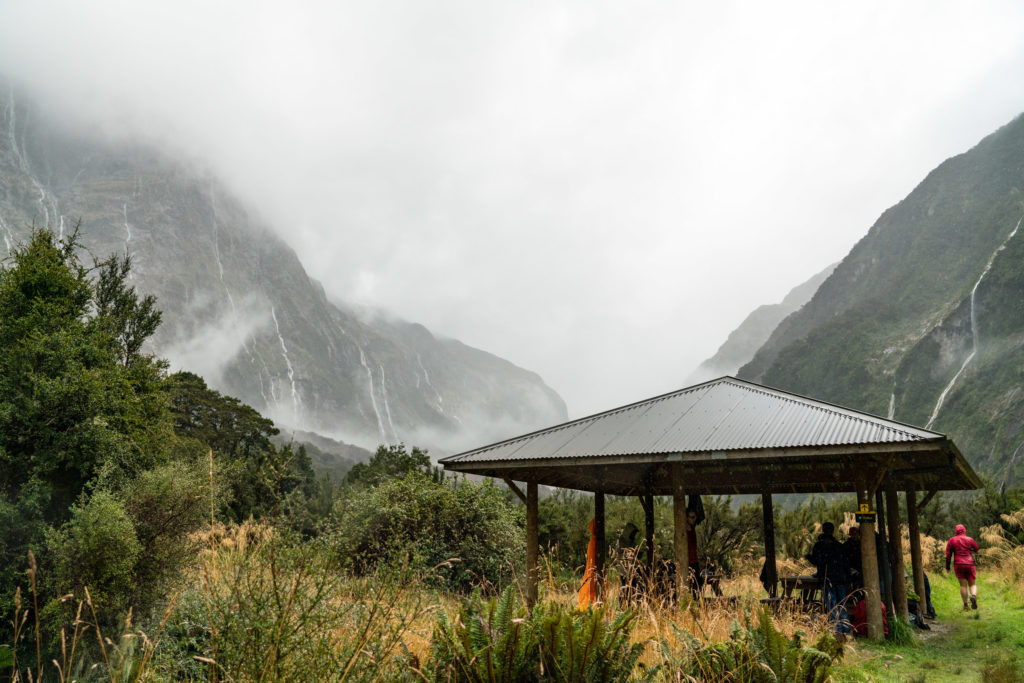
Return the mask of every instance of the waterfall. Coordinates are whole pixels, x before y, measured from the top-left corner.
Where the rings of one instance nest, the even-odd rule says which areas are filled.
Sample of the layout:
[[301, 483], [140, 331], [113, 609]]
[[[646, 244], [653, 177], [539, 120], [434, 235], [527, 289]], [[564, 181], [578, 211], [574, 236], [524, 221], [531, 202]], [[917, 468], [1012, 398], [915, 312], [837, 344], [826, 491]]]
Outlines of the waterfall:
[[[7, 108], [8, 129], [7, 134], [11, 150], [19, 170], [27, 176], [39, 194], [38, 203], [43, 216], [43, 223], [46, 228], [51, 228], [50, 211], [51, 206], [47, 202], [47, 194], [43, 185], [32, 172], [24, 150], [24, 134], [22, 138], [22, 143], [19, 147], [17, 136], [16, 105], [14, 95], [14, 87], [10, 85]], [[55, 202], [50, 201], [54, 212], [54, 217], [58, 214]]]
[[999, 247], [992, 254], [971, 291], [970, 297], [969, 312], [972, 340], [972, 350], [966, 358], [960, 368], [940, 394], [935, 406], [925, 428], [929, 429], [936, 419], [947, 396], [977, 353], [979, 341], [976, 316], [975, 301], [977, 289], [990, 270], [996, 257], [1006, 246], [1009, 241], [1014, 237], [1024, 220], [1023, 215], [1012, 231]]
[[296, 386], [294, 376], [294, 371], [283, 336], [282, 336], [274, 307], [272, 305], [271, 310], [272, 316], [284, 359], [286, 364], [288, 378], [290, 383], [291, 393], [293, 408], [293, 418], [297, 423], [299, 411], [299, 397]]
[[890, 397], [889, 407], [888, 408], [887, 419], [891, 420], [894, 418], [895, 402], [895, 395], [893, 391]]
[[[431, 381], [428, 373], [423, 363], [420, 353], [416, 351], [416, 358], [423, 375], [423, 378], [426, 384], [432, 390], [436, 397], [438, 402], [438, 411], [444, 414], [443, 406], [444, 402], [443, 398]], [[419, 387], [419, 377], [417, 377], [417, 387]]]
[[2, 216], [0, 216], [0, 227], [3, 231], [3, 237], [8, 255], [12, 255], [13, 251], [14, 236], [8, 224], [4, 221]]
[[[123, 225], [126, 234], [125, 239], [125, 252], [128, 257], [132, 257], [132, 253], [130, 250], [130, 242], [132, 238], [132, 234], [127, 217], [127, 203], [123, 203]], [[134, 279], [134, 274], [133, 270], [129, 271], [129, 279]]]
[[383, 441], [387, 442], [387, 436], [384, 425], [378, 405], [374, 385], [373, 374], [366, 361], [365, 353], [361, 345], [356, 344], [360, 354], [360, 362], [367, 374], [369, 386], [369, 393], [372, 407], [376, 416], [379, 432]]
[[390, 427], [394, 443], [400, 442], [400, 438], [394, 425], [387, 396], [385, 370], [381, 363], [379, 367], [381, 378], [381, 394], [389, 427]]

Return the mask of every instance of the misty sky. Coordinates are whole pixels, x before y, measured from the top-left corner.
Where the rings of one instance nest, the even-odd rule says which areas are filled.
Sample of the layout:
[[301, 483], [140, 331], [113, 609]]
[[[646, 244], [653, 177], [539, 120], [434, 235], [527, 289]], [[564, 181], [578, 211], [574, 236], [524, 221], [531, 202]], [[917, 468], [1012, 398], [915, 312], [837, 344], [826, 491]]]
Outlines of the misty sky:
[[900, 200], [941, 160], [965, 150], [1024, 110], [1024, 3], [943, 1], [885, 2], [510, 2], [458, 1], [276, 2], [253, 0], [151, 2], [0, 0], [0, 70], [38, 90], [52, 106], [108, 133], [137, 134], [216, 171], [294, 246], [310, 273], [338, 298], [381, 307], [536, 371], [565, 398], [574, 417], [679, 388], [689, 374], [755, 306], [780, 300], [789, 289], [845, 255], [884, 209]]

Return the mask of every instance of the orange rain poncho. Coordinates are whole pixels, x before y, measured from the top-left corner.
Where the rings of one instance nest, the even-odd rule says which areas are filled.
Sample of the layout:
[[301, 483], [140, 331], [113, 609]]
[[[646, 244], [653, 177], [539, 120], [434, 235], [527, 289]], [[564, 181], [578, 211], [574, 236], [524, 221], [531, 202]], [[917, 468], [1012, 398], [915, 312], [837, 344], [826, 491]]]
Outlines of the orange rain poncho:
[[579, 609], [585, 609], [597, 599], [596, 574], [596, 565], [597, 543], [595, 532], [595, 520], [593, 519], [589, 522], [590, 540], [588, 545], [585, 572], [582, 586], [578, 592]]

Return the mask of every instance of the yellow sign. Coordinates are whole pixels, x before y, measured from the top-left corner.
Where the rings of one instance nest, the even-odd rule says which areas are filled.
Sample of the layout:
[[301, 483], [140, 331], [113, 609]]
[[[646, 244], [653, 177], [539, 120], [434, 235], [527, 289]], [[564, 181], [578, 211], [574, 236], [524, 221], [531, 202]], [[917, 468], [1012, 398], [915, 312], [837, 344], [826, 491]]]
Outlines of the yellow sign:
[[871, 512], [870, 505], [869, 503], [861, 503], [859, 506], [859, 512], [862, 513], [869, 513]]

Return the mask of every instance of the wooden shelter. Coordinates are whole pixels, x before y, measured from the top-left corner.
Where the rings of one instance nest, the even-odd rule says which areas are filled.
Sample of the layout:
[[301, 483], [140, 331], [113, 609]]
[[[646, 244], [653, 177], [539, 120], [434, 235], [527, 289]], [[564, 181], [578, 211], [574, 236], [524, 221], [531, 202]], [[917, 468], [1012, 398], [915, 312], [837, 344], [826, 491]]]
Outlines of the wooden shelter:
[[[638, 496], [646, 512], [648, 549], [653, 543], [653, 496], [671, 496], [674, 510], [674, 556], [677, 567], [687, 567], [686, 500], [687, 494], [760, 494], [763, 502], [768, 579], [774, 585], [776, 579], [772, 495], [779, 493], [855, 492], [861, 510], [872, 510], [872, 500], [884, 491], [889, 502], [889, 537], [899, 543], [898, 491], [906, 492], [917, 595], [924, 595], [916, 512], [938, 490], [978, 489], [981, 482], [948, 436], [730, 377], [712, 381], [441, 459], [444, 469], [503, 479], [525, 502], [527, 509], [527, 600], [532, 603], [537, 599], [537, 507], [539, 485], [594, 492], [599, 572], [604, 565], [604, 495]], [[870, 514], [862, 516], [861, 531], [870, 638], [882, 636], [878, 573], [875, 558], [875, 525]], [[906, 591], [900, 570], [893, 591], [897, 614], [907, 617]], [[681, 590], [687, 572], [677, 572]], [[897, 547], [895, 555], [902, 563], [902, 551]], [[515, 484], [525, 482], [525, 493]]]

